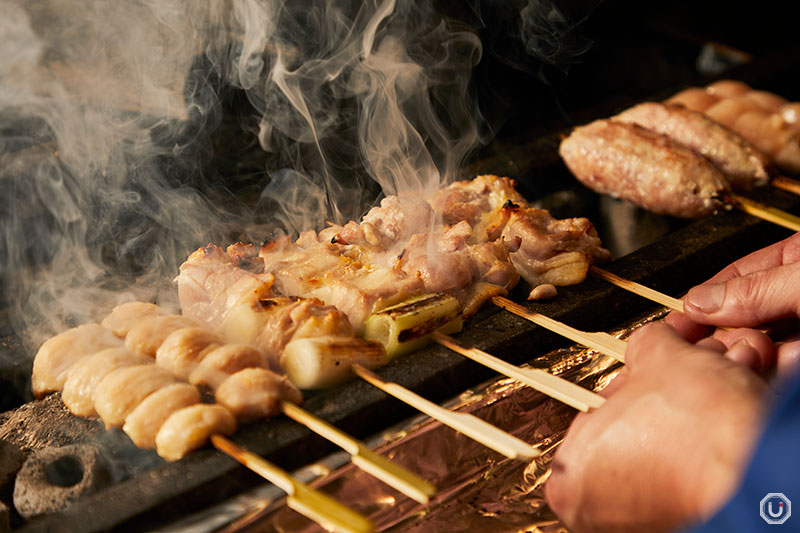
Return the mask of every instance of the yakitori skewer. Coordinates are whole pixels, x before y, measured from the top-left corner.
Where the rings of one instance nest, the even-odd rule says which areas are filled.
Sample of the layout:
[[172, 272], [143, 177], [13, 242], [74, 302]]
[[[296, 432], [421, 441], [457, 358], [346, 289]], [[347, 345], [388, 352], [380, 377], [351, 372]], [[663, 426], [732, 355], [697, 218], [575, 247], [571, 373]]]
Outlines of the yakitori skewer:
[[291, 508], [309, 518], [328, 530], [351, 533], [374, 532], [374, 525], [369, 519], [341, 504], [332, 498], [316, 490], [293, 478], [290, 474], [257, 455], [240, 447], [230, 440], [220, 435], [212, 435], [211, 440], [215, 447], [266, 479], [287, 493], [287, 505]]
[[753, 216], [786, 228], [796, 232], [800, 230], [800, 217], [791, 214], [781, 210], [763, 204], [742, 196], [734, 194], [730, 194], [730, 202], [737, 208]]
[[391, 486], [400, 492], [420, 503], [425, 504], [436, 494], [436, 488], [431, 484], [405, 469], [369, 449], [365, 444], [350, 436], [298, 406], [290, 402], [282, 401], [281, 406], [284, 414], [307, 427], [317, 434], [329, 440], [342, 448], [352, 456], [352, 462], [358, 467]]
[[357, 375], [374, 386], [408, 404], [441, 423], [458, 431], [484, 445], [512, 459], [522, 459], [526, 460], [534, 458], [542, 454], [539, 450], [516, 437], [470, 414], [454, 412], [444, 408], [420, 396], [401, 385], [383, 380], [379, 376], [360, 365], [356, 364], [352, 368]]
[[597, 408], [605, 402], [605, 398], [598, 394], [583, 388], [569, 381], [539, 369], [522, 368], [509, 363], [476, 348], [467, 348], [462, 346], [451, 337], [435, 331], [431, 336], [432, 340], [468, 358], [533, 388], [538, 391], [581, 411], [586, 412], [591, 408]]
[[626, 343], [604, 332], [583, 332], [539, 313], [532, 311], [506, 298], [497, 296], [491, 298], [492, 303], [517, 315], [576, 342], [598, 351], [621, 362], [625, 362], [625, 355]]
[[672, 310], [683, 312], [684, 310], [683, 301], [672, 297], [640, 284], [626, 279], [604, 269], [592, 265], [589, 270], [590, 273], [623, 289], [660, 304]]
[[771, 185], [782, 190], [792, 193], [796, 195], [800, 195], [800, 181], [784, 176], [776, 176], [770, 180]]
[[[683, 313], [684, 309], [683, 300], [674, 298], [632, 281], [595, 266], [591, 266], [589, 270], [590, 273], [615, 285], [616, 286], [643, 297], [665, 306], [669, 309]], [[719, 330], [729, 331], [736, 328], [725, 326], [718, 326]], [[766, 328], [758, 329], [768, 335], [769, 329]]]

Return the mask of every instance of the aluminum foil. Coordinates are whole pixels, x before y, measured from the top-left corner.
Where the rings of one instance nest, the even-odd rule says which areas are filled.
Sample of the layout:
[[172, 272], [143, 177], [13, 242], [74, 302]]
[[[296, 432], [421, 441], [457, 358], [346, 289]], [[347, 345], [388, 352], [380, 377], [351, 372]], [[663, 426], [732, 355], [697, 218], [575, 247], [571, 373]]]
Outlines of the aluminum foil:
[[[444, 405], [454, 410], [472, 413], [534, 445], [545, 453], [531, 462], [511, 460], [435, 421], [421, 415], [389, 429], [369, 441], [372, 448], [437, 486], [439, 493], [428, 505], [421, 505], [350, 464], [348, 454], [338, 453], [294, 473], [301, 479], [371, 519], [379, 531], [430, 532], [448, 531], [515, 532], [553, 532], [566, 530], [546, 504], [543, 490], [555, 447], [560, 443], [576, 411], [528, 387], [509, 379], [497, 379], [462, 394]], [[285, 506], [281, 491], [268, 484], [262, 487], [175, 524], [163, 531], [194, 533], [205, 531], [246, 532], [252, 531], [301, 532], [308, 533], [322, 531], [321, 527]], [[602, 390], [613, 378], [621, 367], [616, 361], [591, 350], [575, 346], [537, 357], [529, 366], [544, 369], [595, 391]], [[641, 324], [662, 317], [659, 311], [616, 333], [622, 339]]]

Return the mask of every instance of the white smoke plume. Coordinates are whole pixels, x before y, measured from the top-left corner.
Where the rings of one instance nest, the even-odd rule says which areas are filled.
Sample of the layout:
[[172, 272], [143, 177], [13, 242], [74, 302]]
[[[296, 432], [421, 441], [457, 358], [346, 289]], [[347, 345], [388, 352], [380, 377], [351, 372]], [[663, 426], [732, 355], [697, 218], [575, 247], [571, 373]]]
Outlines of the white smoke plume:
[[47, 336], [84, 321], [97, 320], [115, 304], [133, 298], [175, 306], [174, 275], [190, 251], [209, 242], [258, 241], [360, 216], [380, 194], [395, 194], [411, 189], [432, 189], [451, 178], [478, 141], [480, 114], [470, 88], [470, 71], [481, 58], [481, 45], [474, 31], [435, 12], [432, 2], [393, 1], [161, 0], [0, 0], [0, 282], [16, 331], [26, 338], [32, 350]]

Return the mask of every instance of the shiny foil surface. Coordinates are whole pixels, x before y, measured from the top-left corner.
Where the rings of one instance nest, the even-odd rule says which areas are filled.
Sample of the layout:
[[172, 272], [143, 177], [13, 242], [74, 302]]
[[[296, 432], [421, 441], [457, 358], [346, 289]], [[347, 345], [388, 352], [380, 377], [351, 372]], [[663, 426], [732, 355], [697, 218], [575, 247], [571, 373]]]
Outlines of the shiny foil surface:
[[[367, 442], [373, 449], [435, 485], [440, 491], [428, 505], [421, 505], [350, 464], [347, 454], [338, 453], [295, 474], [340, 502], [369, 517], [380, 531], [427, 532], [512, 532], [525, 531], [546, 532], [567, 531], [544, 501], [544, 487], [555, 447], [559, 444], [577, 411], [511, 379], [499, 379], [467, 391], [444, 406], [458, 411], [471, 413], [509, 432], [540, 449], [544, 453], [533, 461], [510, 460], [434, 420], [420, 415]], [[262, 489], [217, 507], [166, 530], [187, 532], [212, 531], [238, 532], [273, 531], [290, 533], [323, 531], [321, 527], [286, 507], [281, 492], [269, 485]], [[543, 369], [595, 391], [603, 390], [623, 366], [614, 360], [591, 350], [573, 346], [537, 357], [527, 366]], [[640, 325], [663, 315], [660, 311], [615, 334], [622, 339]], [[220, 528], [219, 522], [234, 515], [241, 515]]]

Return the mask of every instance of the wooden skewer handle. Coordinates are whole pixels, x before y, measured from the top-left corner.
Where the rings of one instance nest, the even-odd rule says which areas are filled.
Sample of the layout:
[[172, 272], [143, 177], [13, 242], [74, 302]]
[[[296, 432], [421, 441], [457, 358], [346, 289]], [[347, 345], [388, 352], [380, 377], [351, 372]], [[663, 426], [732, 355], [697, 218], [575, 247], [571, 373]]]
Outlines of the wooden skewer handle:
[[220, 435], [212, 435], [211, 440], [213, 445], [220, 450], [249, 468], [280, 488], [287, 493], [287, 505], [291, 508], [330, 530], [349, 533], [366, 533], [374, 531], [374, 525], [369, 519], [341, 504], [335, 500], [295, 479], [287, 472], [276, 466], [259, 456], [240, 447], [230, 440]]
[[765, 205], [745, 197], [739, 195], [731, 194], [730, 197], [736, 207], [749, 214], [781, 226], [796, 232], [800, 230], [800, 218], [784, 211]]
[[504, 297], [495, 296], [491, 298], [492, 302], [498, 306], [578, 343], [598, 351], [619, 361], [624, 362], [626, 343], [604, 332], [583, 332], [544, 315], [532, 311]]
[[531, 459], [541, 455], [540, 451], [514, 436], [470, 414], [453, 412], [438, 405], [395, 383], [386, 382], [370, 371], [360, 365], [353, 365], [353, 371], [361, 378], [385, 392], [397, 398], [433, 418], [486, 446], [512, 459]]
[[[684, 312], [684, 305], [683, 300], [676, 299], [634, 282], [618, 276], [601, 268], [594, 266], [590, 266], [590, 273], [608, 281], [619, 287], [649, 299], [666, 307], [675, 311]], [[719, 330], [730, 331], [736, 328], [725, 326], [718, 326]], [[769, 328], [759, 330], [766, 334], [769, 334]]]
[[351, 454], [353, 463], [360, 468], [418, 502], [425, 505], [436, 493], [436, 487], [402, 467], [392, 462], [371, 450], [364, 444], [291, 402], [281, 401], [281, 408], [286, 415], [339, 446]]
[[436, 332], [432, 334], [433, 340], [446, 347], [460, 354], [537, 390], [580, 411], [588, 412], [590, 408], [598, 408], [605, 402], [605, 398], [564, 379], [541, 370], [521, 368], [511, 364], [478, 349], [461, 347], [452, 337]]
[[794, 194], [800, 195], [800, 181], [784, 176], [776, 176], [771, 180], [771, 184], [775, 187]]
[[616, 274], [595, 266], [591, 266], [589, 270], [590, 273], [615, 285], [616, 286], [634, 293], [675, 311], [684, 312], [683, 301], [672, 297], [640, 284], [616, 275]]

